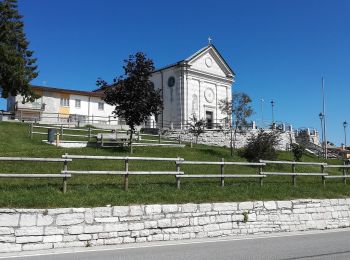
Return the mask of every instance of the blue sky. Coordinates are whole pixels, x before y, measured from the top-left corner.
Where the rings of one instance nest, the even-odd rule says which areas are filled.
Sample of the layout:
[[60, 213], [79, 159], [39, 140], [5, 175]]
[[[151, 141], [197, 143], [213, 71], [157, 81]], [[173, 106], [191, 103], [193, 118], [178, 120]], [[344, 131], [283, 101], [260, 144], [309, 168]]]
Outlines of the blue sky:
[[[24, 17], [25, 31], [37, 58], [40, 72], [39, 77], [31, 82], [34, 84], [76, 89], [93, 90], [98, 76], [108, 81], [121, 73], [122, 62], [128, 55], [137, 51], [143, 51], [154, 60], [157, 68], [183, 59], [207, 44], [207, 39], [209, 35], [213, 38], [213, 42], [237, 74], [233, 91], [244, 91], [252, 97], [255, 113], [251, 119], [261, 120], [260, 99], [264, 99], [264, 117], [266, 121], [271, 120], [271, 100], [275, 101], [275, 120], [291, 123], [296, 127], [309, 127], [319, 128], [320, 123], [318, 115], [322, 108], [321, 77], [325, 76], [326, 90], [326, 103], [329, 139], [339, 145], [344, 139], [342, 123], [345, 119], [350, 122], [350, 116], [348, 112], [348, 96], [350, 89], [349, 69], [350, 65], [350, 0], [305, 0], [223, 1], [169, 1], [61, 0], [19, 0], [19, 10]], [[3, 100], [0, 108], [4, 108]]]

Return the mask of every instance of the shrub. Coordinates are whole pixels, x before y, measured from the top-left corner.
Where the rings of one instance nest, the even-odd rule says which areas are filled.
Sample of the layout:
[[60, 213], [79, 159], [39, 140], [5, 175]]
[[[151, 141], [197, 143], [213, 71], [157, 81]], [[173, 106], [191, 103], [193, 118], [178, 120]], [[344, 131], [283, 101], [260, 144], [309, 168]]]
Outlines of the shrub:
[[242, 155], [249, 161], [258, 161], [261, 159], [270, 160], [274, 160], [277, 158], [276, 149], [275, 147], [277, 146], [280, 140], [278, 131], [268, 131], [260, 130], [258, 134], [250, 137], [246, 146], [243, 151]]
[[296, 143], [292, 143], [294, 144], [291, 144], [291, 148], [293, 155], [295, 161], [301, 161], [303, 155], [305, 151], [305, 147]]
[[196, 116], [194, 114], [192, 118], [191, 117], [191, 122], [189, 124], [189, 132], [193, 134], [195, 136], [196, 140], [196, 145], [198, 142], [198, 138], [201, 134], [205, 132], [205, 128], [206, 124], [204, 119], [202, 119], [198, 120]]

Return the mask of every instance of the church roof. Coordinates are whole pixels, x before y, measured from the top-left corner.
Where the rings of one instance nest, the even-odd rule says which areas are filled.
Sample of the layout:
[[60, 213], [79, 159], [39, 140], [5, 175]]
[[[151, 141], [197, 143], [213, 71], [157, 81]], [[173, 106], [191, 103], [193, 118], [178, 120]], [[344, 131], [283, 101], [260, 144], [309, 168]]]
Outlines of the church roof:
[[202, 48], [187, 58], [186, 57], [185, 61], [189, 61], [196, 57], [206, 50], [210, 48], [208, 47], [212, 47], [210, 46], [214, 47], [214, 45], [210, 44]]
[[196, 52], [187, 58], [179, 61], [175, 63], [165, 66], [155, 70], [154, 72], [157, 72], [163, 70], [180, 65], [184, 63], [186, 63], [190, 61], [198, 56], [209, 49], [212, 48], [222, 61], [225, 65], [232, 75], [235, 75], [234, 71], [231, 68], [214, 45], [212, 44], [210, 44], [200, 49]]
[[69, 94], [73, 94], [86, 96], [97, 97], [102, 97], [103, 95], [104, 94], [100, 92], [88, 91], [79, 90], [67, 89], [53, 87], [41, 86], [35, 85], [31, 85], [31, 89], [34, 90], [41, 91], [56, 92]]

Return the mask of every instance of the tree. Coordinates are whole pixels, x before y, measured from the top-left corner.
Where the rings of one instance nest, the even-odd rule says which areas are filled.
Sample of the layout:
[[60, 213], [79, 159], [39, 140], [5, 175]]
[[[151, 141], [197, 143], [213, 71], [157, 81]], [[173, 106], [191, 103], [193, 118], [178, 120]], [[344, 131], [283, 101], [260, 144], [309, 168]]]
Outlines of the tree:
[[189, 132], [193, 134], [195, 136], [196, 140], [196, 145], [198, 142], [198, 138], [203, 132], [204, 134], [204, 129], [206, 125], [205, 120], [202, 119], [200, 120], [197, 119], [196, 115], [193, 115], [192, 119], [191, 117], [191, 121], [189, 127]]
[[17, 6], [17, 0], [4, 0], [0, 2], [0, 89], [1, 93], [0, 97], [6, 98], [10, 95], [15, 96], [19, 94], [23, 97], [23, 103], [30, 101], [34, 101], [39, 96], [34, 93], [29, 85], [30, 81], [38, 76], [37, 67], [35, 64], [36, 59], [32, 58], [33, 51], [28, 50], [29, 43], [26, 38], [23, 28], [24, 28], [24, 24], [22, 21], [22, 16], [18, 13]]
[[150, 74], [154, 71], [153, 61], [147, 58], [145, 54], [141, 52], [138, 52], [134, 55], [130, 55], [128, 59], [124, 61], [124, 75], [114, 79], [112, 84], [109, 85], [107, 82], [99, 78], [96, 83], [104, 92], [103, 100], [108, 104], [115, 106], [113, 113], [119, 117], [124, 118], [131, 131], [129, 142], [130, 148], [132, 145], [133, 132], [135, 131], [135, 127], [140, 125], [152, 115], [158, 115], [162, 108], [161, 90], [155, 90], [153, 84], [149, 79]]
[[305, 147], [302, 145], [295, 143], [291, 143], [291, 148], [293, 155], [295, 161], [301, 161], [302, 157], [305, 152]]
[[249, 161], [259, 161], [260, 159], [271, 160], [276, 159], [277, 155], [276, 151], [276, 147], [279, 143], [280, 139], [280, 133], [277, 131], [268, 131], [260, 130], [257, 136], [253, 135], [249, 138], [246, 146], [243, 151], [243, 156]]
[[230, 102], [224, 99], [219, 101], [219, 108], [222, 113], [226, 115], [225, 121], [230, 122], [231, 136], [231, 157], [235, 148], [236, 138], [238, 130], [242, 130], [248, 126], [247, 119], [252, 115], [253, 111], [252, 107], [250, 105], [251, 101], [252, 101], [250, 97], [246, 94], [242, 92], [237, 92], [232, 95], [232, 101]]

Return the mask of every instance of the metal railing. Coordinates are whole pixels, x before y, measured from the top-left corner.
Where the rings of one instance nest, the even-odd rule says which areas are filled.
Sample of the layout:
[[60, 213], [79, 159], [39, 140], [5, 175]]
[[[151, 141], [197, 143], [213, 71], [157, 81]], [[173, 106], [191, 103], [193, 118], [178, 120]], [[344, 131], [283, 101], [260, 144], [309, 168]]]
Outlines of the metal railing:
[[[56, 129], [58, 132], [60, 136], [60, 140], [63, 140], [64, 137], [73, 137], [88, 138], [89, 142], [93, 138], [97, 136], [97, 132], [109, 132], [113, 131], [110, 129], [90, 128], [92, 127], [86, 128], [71, 128], [65, 127], [62, 125], [56, 126], [52, 125], [47, 126], [43, 125], [36, 125], [32, 123], [29, 126], [29, 135], [32, 140], [34, 134], [41, 135], [45, 135], [49, 134], [47, 132], [37, 131], [34, 129]], [[65, 131], [71, 131], [82, 132], [82, 134], [73, 134], [65, 133]], [[125, 132], [127, 131], [119, 130], [117, 131], [121, 132]]]
[[70, 124], [76, 124], [77, 126], [89, 124], [101, 124], [108, 125], [125, 126], [126, 124], [125, 120], [121, 118], [118, 118], [112, 115], [107, 116], [91, 115], [72, 114], [68, 114], [45, 112], [43, 111], [42, 104], [32, 105], [31, 103], [30, 107], [19, 107], [25, 110], [25, 108], [32, 109], [34, 113], [38, 113], [35, 115], [32, 114], [28, 115], [25, 111], [17, 110], [12, 119], [16, 119], [22, 122], [33, 122], [38, 123], [36, 122], [52, 123], [63, 124], [61, 123]]
[[[32, 140], [34, 135], [48, 135], [47, 131], [43, 132], [42, 130], [51, 129], [55, 129], [59, 134], [59, 139], [64, 141], [64, 137], [74, 137], [88, 139], [90, 142], [92, 138], [96, 138], [96, 142], [99, 144], [107, 143], [113, 139], [116, 142], [118, 142], [118, 135], [122, 134], [124, 137], [123, 139], [130, 136], [130, 130], [109, 129], [101, 128], [94, 128], [90, 127], [86, 128], [74, 128], [66, 127], [63, 125], [37, 125], [32, 122], [29, 126], [29, 135]], [[134, 141], [140, 142], [142, 141], [144, 145], [148, 142], [151, 144], [157, 143], [160, 144], [181, 144], [181, 135], [175, 140], [169, 140], [172, 138], [163, 137], [160, 130], [157, 135], [151, 134], [144, 134], [139, 131], [135, 131], [135, 136]], [[77, 132], [76, 134], [68, 133], [73, 131]]]

